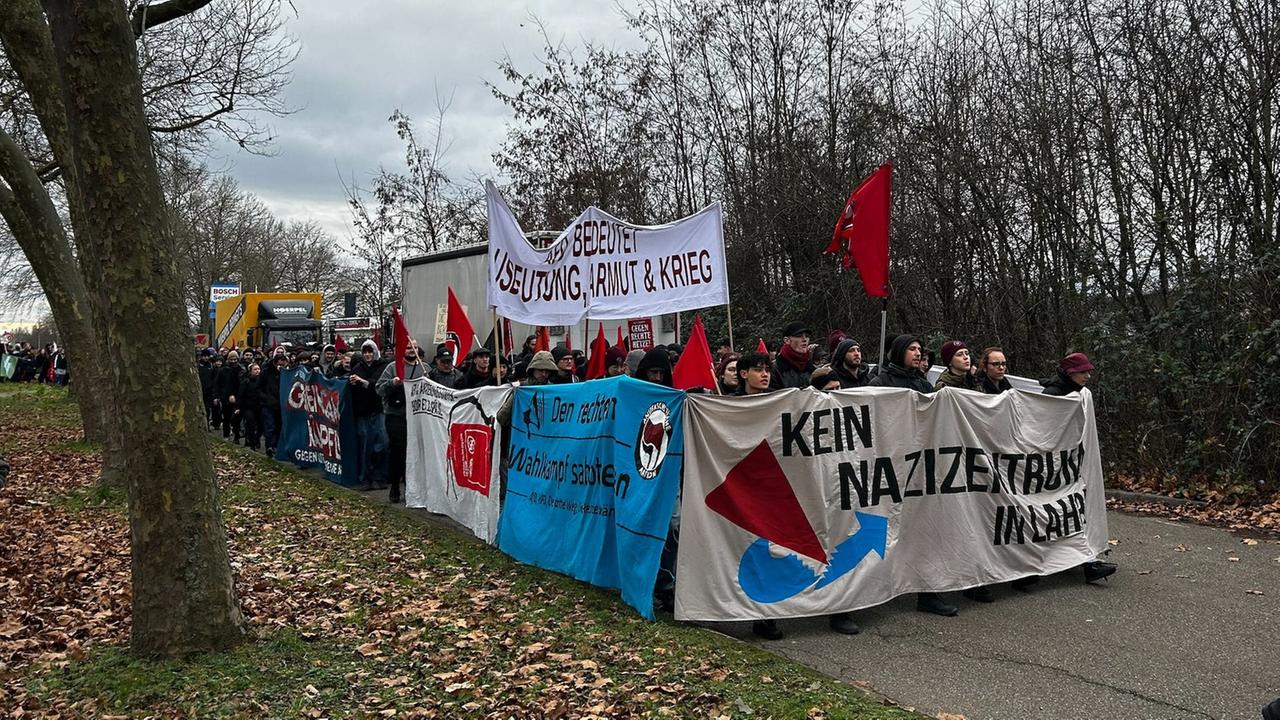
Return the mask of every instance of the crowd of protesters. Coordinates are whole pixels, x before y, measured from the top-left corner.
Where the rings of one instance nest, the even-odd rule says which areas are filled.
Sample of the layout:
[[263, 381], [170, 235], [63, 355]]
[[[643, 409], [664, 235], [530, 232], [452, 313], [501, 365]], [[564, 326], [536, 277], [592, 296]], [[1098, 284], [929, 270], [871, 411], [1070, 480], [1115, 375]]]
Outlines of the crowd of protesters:
[[4, 364], [0, 366], [0, 381], [36, 383], [64, 386], [70, 382], [70, 376], [67, 357], [65, 351], [55, 343], [50, 343], [38, 348], [25, 343], [0, 343], [0, 358], [4, 358]]
[[[440, 344], [428, 353], [411, 340], [404, 350], [404, 377], [398, 376], [394, 360], [383, 356], [376, 342], [366, 339], [355, 352], [340, 352], [331, 344], [318, 349], [277, 347], [269, 354], [259, 350], [204, 350], [199, 357], [200, 376], [211, 429], [221, 428], [223, 437], [256, 449], [265, 438], [264, 452], [274, 455], [280, 430], [279, 374], [300, 366], [330, 378], [347, 378], [355, 420], [359, 481], [366, 489], [388, 489], [391, 502], [402, 502], [407, 438], [404, 382], [424, 376], [452, 390], [507, 383], [531, 386], [582, 382], [587, 375], [587, 354], [559, 345], [549, 350], [536, 350], [536, 336], [528, 336], [520, 350], [506, 357], [481, 344], [458, 363], [449, 344]], [[736, 352], [727, 340], [720, 342], [714, 356], [716, 387], [705, 390], [727, 395], [752, 395], [790, 388], [812, 388], [824, 392], [868, 386], [902, 388], [928, 394], [948, 387], [996, 395], [1010, 390], [1008, 354], [994, 345], [975, 353], [963, 339], [943, 342], [936, 356], [927, 350], [920, 338], [906, 333], [891, 339], [882, 369], [868, 363], [861, 344], [839, 329], [828, 334], [826, 346], [813, 343], [811, 330], [797, 321], [782, 329], [781, 338], [769, 351]], [[682, 347], [675, 344], [643, 350], [609, 346], [604, 357], [604, 377], [624, 375], [670, 387]], [[1065, 395], [1082, 389], [1090, 381], [1094, 367], [1083, 353], [1070, 353], [1059, 362], [1055, 375], [1040, 381], [1046, 395]], [[673, 524], [655, 592], [660, 605], [671, 607], [674, 585], [674, 550], [678, 540], [678, 523]], [[960, 609], [937, 593], [918, 593], [918, 611], [953, 617]], [[1116, 565], [1096, 560], [1082, 565], [1085, 582], [1093, 583], [1115, 573]], [[861, 631], [849, 612], [829, 617], [831, 629], [851, 635]], [[784, 637], [775, 620], [755, 621], [752, 632], [769, 640]], [[978, 587], [961, 592], [968, 600], [987, 603], [995, 600], [991, 587]], [[1040, 578], [1033, 576], [1010, 583], [1015, 590], [1027, 592]]]

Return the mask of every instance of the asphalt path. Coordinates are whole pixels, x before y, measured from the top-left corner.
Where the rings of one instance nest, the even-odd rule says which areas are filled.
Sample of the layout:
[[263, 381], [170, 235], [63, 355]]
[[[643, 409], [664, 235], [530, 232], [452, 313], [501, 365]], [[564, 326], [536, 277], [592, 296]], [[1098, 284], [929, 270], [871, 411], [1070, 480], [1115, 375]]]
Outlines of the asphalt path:
[[1249, 540], [1219, 529], [1113, 512], [1107, 515], [1112, 545], [1109, 559], [1121, 567], [1109, 581], [1087, 586], [1080, 571], [1046, 578], [1028, 594], [999, 586], [994, 604], [974, 603], [955, 593], [948, 597], [962, 609], [958, 617], [946, 618], [915, 612], [913, 595], [855, 614], [863, 633], [850, 637], [830, 632], [824, 619], [779, 621], [786, 638], [767, 642], [754, 637], [747, 623], [711, 624], [714, 629], [738, 637], [931, 715], [943, 712], [962, 715], [969, 720], [1026, 720], [1033, 717], [1066, 720], [1258, 719], [1263, 705], [1280, 695], [1280, 541], [1264, 539]]

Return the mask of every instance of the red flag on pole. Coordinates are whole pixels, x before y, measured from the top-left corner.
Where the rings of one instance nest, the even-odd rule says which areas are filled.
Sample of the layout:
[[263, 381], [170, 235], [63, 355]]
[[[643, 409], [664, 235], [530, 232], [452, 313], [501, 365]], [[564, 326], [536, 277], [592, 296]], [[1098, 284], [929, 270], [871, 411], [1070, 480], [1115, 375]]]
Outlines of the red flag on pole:
[[[334, 344], [336, 352], [341, 353], [347, 351], [348, 347], [343, 336], [339, 334], [336, 335]], [[273, 337], [273, 349], [276, 347], [277, 343]]]
[[757, 351], [767, 355], [769, 352], [768, 347], [761, 337], [758, 341]]
[[549, 328], [545, 326], [537, 326], [534, 348], [534, 352], [547, 351], [551, 350]]
[[608, 343], [601, 323], [598, 327], [598, 335], [591, 345], [586, 375], [587, 380], [603, 378], [606, 372], [606, 354], [608, 350]]
[[446, 344], [452, 343], [454, 352], [455, 362], [459, 362], [467, 356], [470, 351], [475, 340], [474, 330], [461, 305], [458, 301], [451, 287], [448, 287], [448, 302], [446, 328]]
[[847, 269], [856, 265], [868, 296], [886, 298], [889, 294], [889, 252], [890, 196], [892, 180], [892, 164], [885, 163], [855, 189], [848, 198], [824, 254], [833, 254], [843, 249], [842, 266]]
[[700, 316], [696, 316], [690, 337], [672, 372], [673, 385], [675, 389], [686, 390], [697, 387], [712, 389], [717, 388], [713, 361], [709, 345]]
[[[405, 375], [405, 361], [404, 354], [409, 342], [409, 334], [397, 306], [392, 306], [394, 326], [395, 369], [396, 377], [403, 379]], [[450, 292], [451, 300], [453, 294]]]
[[621, 325], [619, 325], [617, 329], [617, 333], [616, 346], [620, 348], [628, 349], [625, 344], [626, 343]]

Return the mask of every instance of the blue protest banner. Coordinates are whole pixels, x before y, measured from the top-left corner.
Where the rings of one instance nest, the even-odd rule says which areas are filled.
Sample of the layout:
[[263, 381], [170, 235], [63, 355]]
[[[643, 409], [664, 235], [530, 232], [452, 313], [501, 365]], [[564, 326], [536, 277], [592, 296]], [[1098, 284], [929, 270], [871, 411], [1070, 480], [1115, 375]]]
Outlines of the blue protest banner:
[[654, 583], [679, 488], [683, 458], [682, 411], [685, 393], [625, 377], [574, 384], [518, 388], [514, 402], [506, 494], [498, 531], [498, 547], [520, 561], [564, 573], [598, 586], [621, 589], [623, 600], [651, 620]]
[[321, 468], [328, 480], [345, 485], [357, 484], [355, 427], [346, 380], [325, 378], [321, 373], [308, 371], [304, 366], [281, 374], [280, 388], [281, 422], [280, 438], [275, 457], [304, 468]]

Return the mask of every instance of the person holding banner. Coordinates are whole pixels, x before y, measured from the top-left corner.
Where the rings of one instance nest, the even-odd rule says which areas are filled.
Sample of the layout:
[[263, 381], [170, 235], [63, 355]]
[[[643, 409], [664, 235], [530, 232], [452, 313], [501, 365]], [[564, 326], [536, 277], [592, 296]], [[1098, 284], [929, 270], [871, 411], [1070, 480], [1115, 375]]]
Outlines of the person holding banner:
[[[893, 341], [886, 360], [886, 367], [870, 382], [870, 386], [910, 389], [926, 394], [934, 393], [934, 387], [930, 385], [920, 367], [925, 357], [919, 338], [908, 334], [898, 335]], [[946, 617], [955, 616], [960, 611], [957, 607], [945, 602], [938, 593], [918, 593], [917, 598], [917, 610]]]
[[557, 345], [551, 352], [553, 358], [559, 371], [552, 378], [553, 384], [560, 384], [575, 383], [580, 381], [576, 373], [576, 366], [575, 359], [569, 349], [563, 345]]
[[428, 378], [440, 385], [453, 389], [463, 389], [464, 374], [454, 366], [454, 354], [447, 343], [442, 343], [437, 346], [432, 366], [427, 374]]
[[397, 363], [387, 363], [376, 385], [376, 390], [382, 400], [389, 445], [388, 472], [389, 500], [393, 505], [402, 501], [401, 489], [405, 480], [408, 428], [406, 414], [406, 396], [403, 382], [423, 377], [424, 369], [419, 357], [419, 348], [415, 340], [410, 339], [403, 350], [403, 378], [398, 373]]
[[867, 386], [870, 382], [870, 368], [862, 360], [862, 355], [859, 343], [851, 338], [845, 338], [837, 344], [831, 359], [831, 365], [836, 376], [840, 382], [841, 389], [846, 389]]
[[375, 389], [375, 384], [382, 374], [387, 361], [380, 358], [376, 344], [371, 340], [366, 340], [361, 346], [361, 358], [354, 363], [348, 379], [356, 426], [357, 460], [358, 464], [357, 477], [366, 489], [375, 489], [385, 471], [385, 466], [380, 467], [377, 459], [385, 446], [384, 436], [385, 432], [382, 402]]
[[636, 379], [643, 380], [668, 387], [672, 387], [672, 365], [669, 354], [663, 347], [656, 347], [646, 353], [638, 365], [635, 375]]
[[552, 384], [552, 379], [559, 369], [550, 351], [543, 350], [535, 353], [528, 364], [526, 377], [522, 384], [526, 386], [535, 386]]
[[1012, 386], [1007, 378], [1008, 360], [1001, 347], [989, 347], [983, 350], [980, 362], [979, 385], [981, 391], [987, 394], [998, 394], [1011, 390]]
[[494, 384], [493, 373], [491, 369], [492, 353], [486, 346], [478, 345], [468, 355], [469, 366], [464, 375], [463, 379], [458, 385], [456, 389], [471, 389]]
[[978, 383], [971, 372], [971, 363], [970, 352], [967, 345], [961, 340], [948, 340], [941, 348], [941, 359], [944, 369], [937, 380], [933, 389], [938, 390], [949, 387], [979, 391]]
[[723, 357], [715, 371], [719, 389], [721, 395], [735, 395], [740, 385], [738, 375], [738, 363], [740, 356], [736, 353], [731, 352]]
[[896, 337], [893, 341], [886, 359], [886, 366], [868, 385], [878, 387], [894, 387], [914, 390], [927, 394], [934, 392], [933, 388], [919, 369], [924, 354], [919, 339], [915, 336], [904, 334]]
[[626, 361], [626, 350], [618, 346], [613, 346], [606, 351], [605, 360], [605, 369], [606, 377], [614, 377], [628, 374], [628, 367]]

